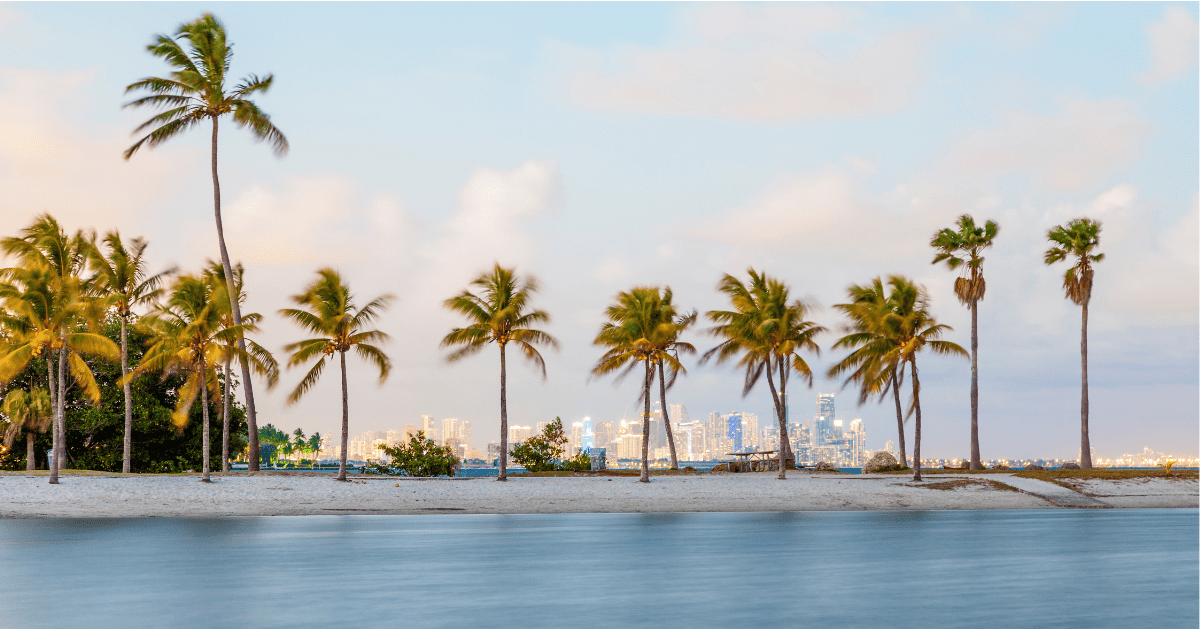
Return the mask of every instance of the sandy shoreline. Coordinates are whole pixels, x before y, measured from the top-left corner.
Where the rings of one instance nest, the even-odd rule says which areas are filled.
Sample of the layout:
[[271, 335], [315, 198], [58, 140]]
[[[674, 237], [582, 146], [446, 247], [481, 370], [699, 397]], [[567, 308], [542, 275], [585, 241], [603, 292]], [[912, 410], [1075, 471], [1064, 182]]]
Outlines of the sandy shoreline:
[[353, 483], [336, 483], [331, 475], [305, 476], [265, 473], [213, 477], [214, 484], [198, 483], [198, 475], [174, 476], [67, 475], [57, 487], [48, 484], [45, 476], [10, 473], [0, 476], [0, 518], [74, 517], [78, 518], [463, 513], [472, 514], [789, 511], [1122, 508], [1200, 508], [1200, 493], [1196, 479], [1088, 480], [1071, 489], [1049, 482], [1000, 474], [983, 476], [930, 475], [921, 484], [895, 475], [824, 475], [793, 472], [786, 481], [778, 481], [773, 473], [685, 475], [655, 477], [649, 485], [628, 477], [511, 478], [506, 484], [490, 478], [427, 479], [360, 477]]

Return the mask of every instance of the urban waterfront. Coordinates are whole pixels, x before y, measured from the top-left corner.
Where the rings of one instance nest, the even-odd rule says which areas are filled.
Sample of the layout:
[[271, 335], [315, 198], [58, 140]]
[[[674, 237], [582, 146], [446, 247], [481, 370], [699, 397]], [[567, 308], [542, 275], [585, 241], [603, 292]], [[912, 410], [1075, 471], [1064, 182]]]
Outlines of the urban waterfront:
[[0, 521], [0, 557], [11, 575], [33, 578], [54, 570], [54, 589], [40, 579], [10, 579], [0, 613], [4, 627], [939, 627], [1197, 627], [1200, 580], [1197, 509], [1180, 510], [1119, 510], [373, 516], [176, 519], [53, 519]]

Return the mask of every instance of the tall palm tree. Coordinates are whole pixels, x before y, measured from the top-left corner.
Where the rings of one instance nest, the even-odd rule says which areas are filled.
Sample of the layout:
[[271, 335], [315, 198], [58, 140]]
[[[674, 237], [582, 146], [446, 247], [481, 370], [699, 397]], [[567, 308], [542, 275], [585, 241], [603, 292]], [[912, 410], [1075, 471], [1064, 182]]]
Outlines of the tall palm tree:
[[[707, 332], [724, 341], [703, 355], [702, 362], [716, 357], [718, 364], [738, 356], [738, 365], [745, 368], [743, 396], [747, 395], [762, 375], [766, 375], [780, 430], [780, 479], [786, 479], [787, 461], [794, 461], [787, 429], [787, 385], [793, 369], [812, 384], [812, 371], [799, 352], [804, 349], [819, 355], [819, 347], [812, 338], [826, 329], [806, 319], [809, 308], [802, 300], [790, 300], [787, 284], [750, 268], [750, 287], [734, 276], [725, 274], [717, 289], [729, 297], [733, 311], [711, 311], [706, 314], [715, 325]], [[776, 372], [779, 379], [779, 389], [775, 385]]]
[[16, 258], [20, 266], [0, 270], [0, 298], [5, 301], [7, 309], [6, 322], [14, 337], [0, 361], [0, 382], [11, 380], [35, 358], [43, 358], [47, 364], [49, 392], [54, 410], [53, 457], [50, 467], [49, 483], [57, 485], [59, 469], [66, 458], [65, 437], [65, 404], [66, 378], [68, 373], [81, 388], [84, 395], [95, 403], [100, 401], [100, 390], [90, 369], [80, 354], [89, 354], [112, 360], [119, 356], [117, 345], [102, 335], [88, 331], [84, 327], [94, 327], [102, 314], [102, 302], [91, 298], [89, 283], [81, 277], [87, 261], [88, 241], [80, 231], [70, 238], [55, 219], [43, 213], [18, 236], [0, 240], [0, 251]]
[[[94, 272], [97, 291], [106, 297], [121, 322], [121, 373], [123, 378], [129, 374], [127, 330], [135, 307], [155, 301], [162, 293], [161, 284], [166, 277], [175, 273], [174, 268], [147, 277], [144, 253], [148, 243], [143, 237], [134, 237], [127, 249], [117, 230], [107, 232], [103, 240], [108, 252], [104, 254], [94, 241], [89, 242], [89, 265]], [[125, 420], [122, 473], [131, 473], [132, 429], [133, 425], [131, 387], [131, 382], [125, 380], [123, 388]]]
[[294, 404], [315, 385], [326, 365], [326, 359], [336, 353], [340, 362], [342, 394], [342, 428], [340, 466], [337, 481], [346, 481], [346, 465], [349, 435], [348, 394], [346, 353], [353, 351], [361, 358], [376, 366], [379, 371], [379, 384], [385, 382], [391, 367], [390, 359], [375, 344], [390, 340], [387, 334], [377, 330], [364, 330], [365, 326], [378, 318], [395, 298], [389, 293], [376, 298], [357, 310], [349, 289], [338, 272], [330, 268], [317, 270], [317, 279], [308, 285], [303, 292], [290, 298], [300, 309], [280, 309], [279, 313], [316, 337], [285, 345], [284, 350], [290, 354], [288, 368], [300, 365], [319, 357], [314, 365], [287, 398], [287, 404]]
[[[656, 365], [661, 362], [672, 372], [683, 372], [684, 368], [675, 354], [669, 351], [667, 341], [678, 336], [681, 329], [681, 318], [677, 318], [669, 302], [671, 296], [669, 288], [664, 292], [657, 287], [636, 287], [630, 291], [619, 293], [615, 302], [606, 309], [607, 318], [593, 343], [608, 349], [591, 371], [593, 378], [619, 372], [617, 379], [618, 383], [636, 368], [639, 362], [644, 362], [644, 373], [641, 396], [643, 402], [641, 482], [649, 482], [648, 455], [651, 389]], [[663, 400], [665, 413], [665, 394]]]
[[1087, 334], [1088, 309], [1092, 291], [1094, 271], [1092, 264], [1103, 260], [1105, 254], [1092, 252], [1098, 247], [1101, 223], [1087, 218], [1072, 219], [1066, 226], [1059, 225], [1048, 231], [1047, 238], [1053, 244], [1045, 253], [1045, 264], [1050, 265], [1070, 257], [1074, 257], [1074, 263], [1064, 274], [1063, 289], [1067, 298], [1082, 308], [1081, 339], [1081, 439], [1080, 468], [1092, 469], [1089, 428], [1088, 377], [1087, 369], [1088, 359]]
[[998, 224], [988, 219], [983, 226], [977, 226], [970, 214], [963, 214], [958, 219], [957, 230], [946, 228], [939, 231], [932, 238], [930, 244], [938, 252], [931, 264], [945, 261], [950, 269], [954, 270], [965, 263], [963, 274], [955, 280], [954, 291], [960, 302], [971, 309], [971, 368], [972, 372], [971, 393], [970, 470], [983, 470], [980, 454], [978, 435], [978, 360], [977, 310], [978, 302], [984, 298], [986, 286], [982, 271], [982, 250], [992, 246], [992, 242], [998, 232]]
[[890, 352], [880, 358], [883, 363], [894, 361], [909, 364], [911, 380], [911, 408], [915, 416], [913, 457], [914, 481], [922, 480], [920, 451], [922, 422], [920, 402], [920, 382], [916, 355], [923, 350], [944, 355], [970, 356], [962, 347], [952, 342], [939, 339], [942, 334], [953, 329], [949, 326], [937, 323], [929, 310], [929, 299], [926, 290], [903, 276], [891, 276], [888, 282], [892, 289], [890, 296], [895, 305], [894, 311], [885, 316], [883, 323], [887, 336], [894, 344]]
[[184, 375], [185, 381], [178, 393], [177, 403], [172, 415], [172, 424], [181, 429], [189, 422], [190, 412], [198, 397], [201, 404], [203, 422], [202, 445], [202, 482], [210, 482], [210, 406], [219, 387], [216, 369], [228, 354], [241, 352], [235, 347], [230, 350], [231, 341], [242, 333], [238, 328], [226, 326], [220, 312], [225, 305], [213, 289], [212, 283], [192, 274], [175, 278], [165, 304], [160, 305], [142, 321], [145, 327], [155, 332], [158, 340], [148, 348], [138, 366], [123, 380], [127, 381], [147, 371]]
[[44, 433], [51, 426], [54, 416], [53, 406], [48, 391], [40, 387], [35, 387], [28, 391], [17, 389], [10, 391], [3, 401], [3, 412], [9, 423], [3, 437], [4, 448], [10, 447], [17, 436], [24, 432], [27, 445], [27, 471], [34, 471], [36, 467], [34, 444], [35, 432]]
[[[233, 272], [223, 233], [218, 165], [218, 120], [230, 114], [235, 125], [249, 129], [256, 139], [269, 142], [278, 157], [288, 152], [288, 141], [266, 114], [249, 98], [255, 94], [267, 92], [273, 83], [273, 75], [249, 75], [226, 93], [226, 78], [232, 55], [232, 45], [228, 43], [224, 27], [212, 14], [205, 14], [196, 20], [179, 26], [174, 38], [162, 34], [156, 35], [146, 50], [168, 63], [173, 69], [166, 78], [148, 77], [127, 86], [126, 93], [143, 90], [151, 94], [126, 103], [125, 107], [149, 107], [163, 110], [135, 129], [134, 134], [152, 129], [123, 153], [127, 161], [143, 145], [152, 148], [209, 119], [211, 123], [211, 167], [216, 228], [221, 259], [227, 281], [232, 282]], [[243, 362], [241, 369], [245, 389], [250, 452], [258, 453], [256, 413], [249, 365]], [[240, 306], [234, 299], [230, 303], [235, 325], [242, 326]], [[258, 470], [257, 458], [251, 457], [249, 470]], [[231, 298], [237, 294], [231, 284], [227, 293]], [[245, 344], [239, 340], [239, 351], [246, 353]], [[187, 40], [188, 50], [180, 45], [180, 40]]]
[[[673, 322], [669, 325], [656, 327], [656, 344], [658, 357], [656, 361], [660, 388], [660, 403], [670, 454], [670, 470], [678, 470], [678, 458], [666, 398], [666, 390], [673, 386], [679, 374], [686, 374], [686, 370], [678, 360], [681, 354], [694, 354], [696, 350], [693, 344], [679, 340], [679, 336], [697, 321], [697, 311], [685, 314], [678, 314], [677, 309], [672, 300], [673, 296], [671, 288], [665, 287], [658, 305], [661, 311], [655, 318], [661, 322]], [[675, 360], [668, 365], [667, 356], [671, 357]]]
[[902, 466], [908, 466], [906, 451], [904, 424], [905, 416], [901, 406], [900, 391], [903, 375], [898, 355], [891, 352], [897, 342], [889, 336], [894, 330], [886, 324], [887, 318], [895, 313], [896, 303], [888, 296], [882, 279], [877, 277], [868, 285], [852, 285], [847, 289], [849, 303], [833, 305], [851, 320], [843, 329], [847, 334], [835, 342], [833, 348], [849, 348], [853, 351], [827, 371], [830, 379], [850, 371], [843, 386], [856, 382], [860, 385], [859, 405], [877, 394], [881, 403], [891, 391], [894, 397], [898, 434], [899, 460]]
[[[247, 355], [254, 357], [247, 365], [254, 373], [267, 379], [268, 389], [273, 389], [278, 380], [278, 364], [270, 351], [245, 335], [261, 332], [259, 325], [263, 316], [258, 313], [248, 313], [243, 316], [241, 328], [243, 334], [238, 338], [222, 339], [226, 346], [221, 369], [223, 383], [222, 392], [222, 474], [228, 474], [230, 457], [232, 378], [231, 367], [233, 359], [239, 349], [238, 342], [243, 341]], [[232, 312], [229, 307], [230, 300], [227, 295], [229, 284], [225, 280], [223, 264], [209, 260], [203, 277], [210, 283], [225, 329], [236, 326]], [[233, 265], [235, 287], [238, 292], [236, 300], [240, 305], [246, 298], [244, 287], [242, 264]]]
[[534, 345], [545, 345], [555, 349], [560, 346], [555, 338], [532, 326], [550, 323], [550, 316], [543, 310], [530, 310], [530, 300], [540, 287], [535, 277], [518, 278], [514, 269], [506, 269], [496, 263], [490, 272], [485, 272], [470, 283], [479, 290], [477, 294], [466, 290], [444, 302], [446, 308], [464, 316], [469, 322], [466, 327], [454, 329], [441, 340], [441, 348], [458, 347], [445, 358], [449, 362], [455, 362], [480, 351], [492, 343], [496, 343], [500, 353], [500, 444], [498, 481], [507, 481], [508, 429], [506, 387], [506, 346], [511, 342], [517, 346], [527, 361], [546, 378], [544, 359]]

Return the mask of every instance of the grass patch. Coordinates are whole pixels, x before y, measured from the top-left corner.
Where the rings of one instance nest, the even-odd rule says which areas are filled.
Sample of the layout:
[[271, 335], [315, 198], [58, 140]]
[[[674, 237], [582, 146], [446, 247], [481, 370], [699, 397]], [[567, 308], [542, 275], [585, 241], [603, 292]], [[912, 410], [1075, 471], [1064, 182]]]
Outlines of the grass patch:
[[[508, 477], [640, 477], [640, 470], [632, 469], [619, 469], [615, 470], [591, 471], [553, 471], [510, 473]], [[684, 470], [651, 469], [648, 473], [652, 476], [697, 475], [710, 474], [706, 471]]]
[[980, 487], [991, 490], [1013, 492], [1020, 492], [1020, 490], [1006, 484], [988, 479], [979, 479], [962, 478], [919, 484], [908, 484], [913, 487], [947, 491], [970, 487]]
[[1063, 470], [1031, 471], [1014, 471], [1014, 476], [1038, 479], [1052, 482], [1067, 479], [1105, 479], [1110, 480], [1162, 478], [1183, 480], [1200, 478], [1200, 471], [1194, 470], [1173, 470], [1170, 474], [1163, 470], [1124, 470], [1095, 468], [1093, 469]]

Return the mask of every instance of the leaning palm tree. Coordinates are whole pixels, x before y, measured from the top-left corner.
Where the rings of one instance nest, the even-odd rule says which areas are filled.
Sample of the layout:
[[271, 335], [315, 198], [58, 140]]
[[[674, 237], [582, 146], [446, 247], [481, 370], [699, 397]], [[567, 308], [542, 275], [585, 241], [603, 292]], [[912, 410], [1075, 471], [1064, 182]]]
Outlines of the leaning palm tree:
[[349, 289], [338, 272], [330, 268], [317, 270], [317, 278], [300, 293], [290, 299], [301, 308], [280, 310], [279, 314], [295, 323], [315, 337], [283, 346], [290, 355], [288, 362], [289, 368], [317, 359], [314, 365], [287, 398], [287, 404], [294, 404], [315, 385], [324, 369], [328, 357], [337, 354], [340, 362], [342, 395], [342, 430], [338, 481], [346, 481], [346, 466], [349, 436], [348, 390], [346, 360], [346, 353], [352, 351], [361, 358], [373, 364], [379, 371], [379, 384], [385, 383], [391, 367], [390, 359], [375, 344], [388, 341], [389, 336], [381, 331], [363, 329], [366, 325], [377, 319], [395, 298], [390, 294], [381, 295], [357, 310]]
[[[786, 479], [787, 461], [794, 461], [787, 432], [786, 401], [788, 381], [794, 369], [812, 385], [812, 371], [799, 352], [804, 349], [819, 355], [819, 348], [812, 338], [826, 329], [806, 319], [809, 306], [800, 300], [791, 300], [789, 287], [784, 283], [750, 268], [750, 287], [734, 276], [726, 274], [717, 289], [729, 297], [733, 311], [711, 311], [706, 314], [715, 325], [707, 332], [724, 341], [703, 355], [702, 362], [716, 357], [718, 364], [738, 356], [737, 365], [745, 369], [743, 396], [749, 393], [762, 375], [766, 376], [780, 429], [779, 478]], [[779, 389], [775, 385], [776, 371], [779, 379]]]
[[915, 416], [913, 457], [914, 481], [921, 481], [921, 458], [920, 453], [922, 420], [920, 402], [920, 382], [916, 355], [923, 350], [944, 355], [970, 356], [962, 347], [952, 342], [939, 339], [942, 334], [953, 329], [949, 326], [937, 323], [929, 310], [929, 298], [924, 288], [901, 276], [891, 276], [888, 282], [891, 287], [890, 299], [894, 302], [894, 310], [886, 315], [882, 323], [887, 337], [893, 344], [892, 349], [881, 358], [881, 363], [899, 362], [909, 364], [911, 380], [911, 408]]
[[[263, 316], [258, 313], [248, 313], [243, 316], [240, 337], [224, 337], [220, 339], [225, 348], [221, 371], [223, 384], [222, 391], [222, 474], [229, 474], [230, 461], [232, 377], [231, 367], [233, 359], [239, 350], [238, 342], [242, 341], [251, 360], [247, 362], [251, 371], [266, 378], [269, 390], [277, 384], [279, 371], [277, 362], [270, 351], [245, 335], [261, 332], [259, 326]], [[232, 330], [236, 325], [229, 306], [230, 300], [227, 296], [229, 284], [225, 280], [223, 265], [218, 262], [209, 261], [204, 274], [205, 280], [210, 283], [225, 329]], [[242, 303], [245, 299], [242, 264], [238, 263], [233, 267], [235, 279], [233, 284], [238, 291], [237, 302]]]
[[[278, 157], [287, 153], [289, 143], [266, 114], [249, 98], [256, 93], [267, 93], [273, 82], [273, 75], [249, 75], [226, 93], [226, 78], [232, 55], [232, 44], [228, 43], [223, 25], [212, 14], [205, 14], [196, 20], [180, 25], [174, 38], [160, 33], [146, 49], [167, 62], [173, 69], [166, 78], [148, 77], [127, 86], [126, 93], [143, 90], [151, 94], [126, 103], [125, 107], [149, 107], [164, 110], [135, 129], [135, 134], [152, 129], [123, 153], [127, 161], [143, 145], [152, 148], [209, 119], [212, 125], [211, 144], [211, 170], [213, 183], [214, 209], [220, 256], [227, 281], [232, 282], [233, 272], [223, 233], [220, 186], [218, 176], [218, 120], [230, 114], [235, 125], [249, 129], [256, 139], [269, 142]], [[255, 404], [249, 366], [244, 362], [240, 367], [245, 388], [250, 451], [255, 454], [258, 448]], [[234, 299], [230, 303], [235, 325], [242, 326], [240, 306]], [[251, 457], [249, 470], [258, 470], [257, 458]], [[230, 285], [228, 293], [230, 299], [238, 293]], [[245, 344], [239, 341], [239, 351], [246, 353]], [[180, 40], [187, 40], [188, 50], [180, 45]]]
[[[593, 378], [618, 372], [617, 383], [634, 370], [641, 361], [644, 365], [641, 399], [645, 405], [642, 426], [642, 441], [641, 482], [649, 482], [648, 454], [651, 394], [655, 366], [661, 361], [673, 372], [683, 371], [683, 367], [676, 356], [667, 350], [666, 341], [678, 335], [680, 326], [673, 309], [664, 306], [664, 296], [658, 287], [637, 287], [629, 291], [618, 293], [615, 302], [606, 309], [606, 319], [593, 343], [607, 349], [591, 372]], [[666, 297], [670, 298], [670, 290], [666, 289]]]
[[546, 378], [544, 359], [534, 345], [545, 345], [557, 350], [558, 344], [556, 338], [532, 326], [550, 323], [550, 316], [543, 310], [529, 310], [532, 296], [540, 288], [537, 280], [531, 276], [518, 278], [514, 269], [506, 269], [496, 263], [491, 272], [485, 272], [470, 283], [480, 291], [476, 294], [467, 290], [443, 302], [446, 308], [464, 316], [469, 322], [466, 327], [454, 329], [441, 340], [441, 348], [460, 346], [446, 357], [447, 362], [455, 362], [480, 351], [492, 343], [496, 344], [500, 353], [500, 447], [497, 481], [507, 481], [506, 470], [508, 450], [508, 435], [506, 381], [506, 347], [510, 342], [517, 346], [526, 360]]
[[54, 410], [53, 457], [50, 467], [49, 483], [58, 484], [58, 471], [66, 457], [65, 428], [66, 379], [69, 374], [93, 403], [99, 403], [100, 391], [90, 368], [82, 358], [81, 353], [112, 360], [119, 356], [117, 345], [102, 335], [86, 330], [95, 328], [103, 310], [102, 301], [94, 299], [87, 282], [81, 277], [88, 258], [88, 240], [80, 231], [70, 238], [53, 217], [42, 214], [18, 236], [0, 240], [0, 250], [17, 259], [19, 266], [0, 270], [0, 298], [5, 302], [7, 327], [13, 335], [0, 361], [0, 383], [10, 381], [35, 358], [45, 359], [48, 373], [48, 388]]
[[859, 405], [865, 404], [871, 396], [878, 396], [881, 403], [891, 391], [894, 399], [898, 434], [899, 460], [901, 465], [908, 466], [904, 426], [905, 416], [901, 405], [900, 390], [903, 380], [903, 374], [898, 355], [891, 353], [897, 342], [888, 336], [892, 331], [885, 323], [889, 315], [895, 312], [896, 303], [888, 296], [882, 279], [877, 277], [868, 285], [851, 285], [847, 290], [849, 302], [833, 306], [849, 318], [850, 322], [842, 328], [846, 334], [834, 343], [833, 349], [844, 348], [852, 349], [851, 353], [828, 369], [828, 377], [833, 378], [849, 372], [842, 387], [855, 382], [859, 384]]
[[[107, 248], [107, 254], [103, 253], [94, 241], [89, 243], [89, 265], [95, 273], [96, 290], [107, 299], [121, 322], [121, 373], [123, 378], [129, 374], [127, 331], [134, 307], [155, 301], [162, 293], [161, 284], [166, 277], [175, 273], [174, 268], [147, 277], [144, 252], [148, 244], [144, 238], [136, 237], [131, 240], [129, 249], [125, 246], [118, 231], [114, 230], [105, 235], [103, 243]], [[130, 473], [133, 423], [132, 408], [131, 382], [126, 380], [123, 387], [125, 420], [122, 473]]]
[[982, 226], [977, 226], [970, 214], [962, 214], [958, 220], [957, 230], [946, 228], [936, 233], [929, 244], [938, 251], [931, 264], [945, 261], [952, 271], [965, 263], [963, 275], [956, 279], [954, 286], [955, 293], [961, 303], [969, 307], [971, 311], [971, 368], [972, 374], [971, 391], [970, 470], [983, 470], [980, 454], [978, 431], [978, 348], [977, 322], [978, 302], [984, 298], [986, 286], [982, 271], [982, 250], [992, 246], [992, 242], [998, 232], [998, 225], [993, 221], [988, 221]]
[[[672, 303], [673, 295], [671, 289], [667, 286], [663, 291], [659, 304], [660, 312], [655, 318], [661, 322], [671, 322], [671, 325], [657, 327], [655, 343], [658, 357], [656, 361], [660, 390], [660, 405], [670, 453], [670, 470], [678, 470], [678, 458], [666, 398], [666, 390], [673, 386], [679, 374], [686, 374], [686, 370], [678, 360], [681, 354], [694, 354], [696, 350], [693, 344], [679, 340], [680, 335], [693, 325], [697, 319], [697, 311], [686, 314], [678, 314], [676, 306]], [[666, 361], [668, 356], [675, 360], [670, 362]]]
[[1091, 263], [1103, 261], [1104, 253], [1092, 253], [1099, 245], [1100, 222], [1085, 218], [1069, 221], [1066, 226], [1057, 226], [1048, 231], [1047, 238], [1053, 244], [1045, 253], [1044, 262], [1049, 265], [1074, 256], [1074, 263], [1064, 274], [1063, 287], [1066, 297], [1082, 308], [1081, 341], [1081, 437], [1080, 468], [1092, 469], [1089, 427], [1088, 374], [1087, 370], [1088, 358], [1087, 336], [1088, 308], [1092, 291], [1094, 271]]
[[229, 352], [229, 341], [242, 333], [238, 329], [227, 327], [220, 314], [224, 304], [213, 290], [212, 284], [200, 276], [184, 275], [175, 279], [166, 302], [141, 321], [143, 326], [155, 333], [157, 340], [146, 351], [140, 363], [123, 381], [127, 381], [147, 371], [159, 372], [164, 375], [181, 374], [185, 380], [178, 392], [177, 403], [172, 415], [172, 423], [180, 430], [188, 424], [193, 405], [199, 398], [203, 421], [202, 444], [202, 482], [210, 482], [211, 439], [209, 408], [219, 387], [216, 368]]
[[10, 447], [17, 436], [23, 433], [26, 438], [27, 472], [36, 470], [34, 442], [36, 433], [44, 433], [51, 426], [54, 416], [53, 408], [48, 391], [40, 387], [35, 387], [28, 391], [17, 389], [10, 391], [3, 401], [3, 412], [9, 423], [3, 435], [3, 443], [6, 449]]

